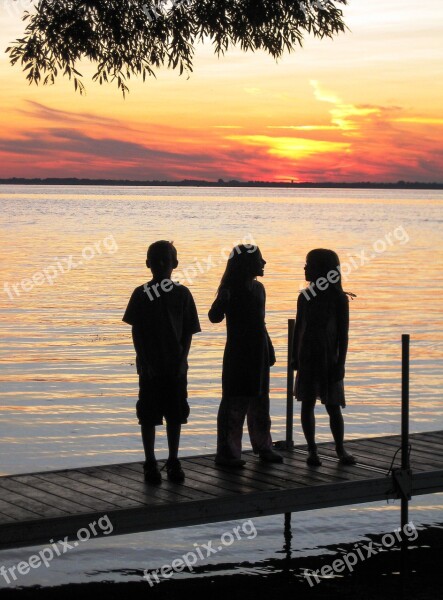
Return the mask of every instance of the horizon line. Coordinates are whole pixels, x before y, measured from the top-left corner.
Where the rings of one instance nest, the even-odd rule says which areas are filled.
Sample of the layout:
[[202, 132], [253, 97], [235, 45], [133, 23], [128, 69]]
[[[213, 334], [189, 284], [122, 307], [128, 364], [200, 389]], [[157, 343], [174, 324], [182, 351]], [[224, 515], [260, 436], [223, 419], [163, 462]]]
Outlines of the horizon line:
[[244, 181], [235, 179], [227, 180], [220, 178], [215, 181], [203, 179], [161, 180], [143, 180], [75, 177], [52, 177], [38, 178], [13, 177], [9, 178], [0, 178], [0, 185], [9, 185], [13, 184], [34, 185], [118, 185], [171, 187], [176, 186], [225, 187], [262, 187], [266, 186], [273, 187], [318, 187], [375, 188], [379, 187], [390, 188], [443, 189], [443, 182], [428, 182], [399, 180], [394, 182], [372, 181], [343, 181], [339, 182], [327, 181], [320, 182], [306, 181], [277, 181], [255, 180]]

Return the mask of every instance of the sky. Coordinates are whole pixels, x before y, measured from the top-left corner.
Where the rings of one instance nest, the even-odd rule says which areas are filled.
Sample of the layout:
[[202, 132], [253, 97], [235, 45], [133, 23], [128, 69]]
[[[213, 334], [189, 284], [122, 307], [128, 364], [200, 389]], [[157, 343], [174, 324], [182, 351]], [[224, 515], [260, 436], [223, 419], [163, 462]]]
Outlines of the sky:
[[87, 94], [81, 97], [68, 80], [59, 79], [54, 86], [29, 86], [19, 66], [11, 66], [4, 49], [25, 30], [20, 13], [29, 6], [29, 0], [0, 0], [0, 128], [0, 177], [76, 177], [151, 180], [205, 179], [287, 181], [443, 181], [443, 6], [440, 0], [353, 0], [342, 10], [349, 30], [329, 41], [306, 38], [303, 48], [276, 61], [264, 53], [244, 53], [235, 48], [219, 59], [208, 44], [197, 47], [193, 73], [189, 77], [164, 68], [144, 83], [133, 79], [126, 100], [114, 84], [100, 85], [91, 81], [92, 66], [81, 65]]

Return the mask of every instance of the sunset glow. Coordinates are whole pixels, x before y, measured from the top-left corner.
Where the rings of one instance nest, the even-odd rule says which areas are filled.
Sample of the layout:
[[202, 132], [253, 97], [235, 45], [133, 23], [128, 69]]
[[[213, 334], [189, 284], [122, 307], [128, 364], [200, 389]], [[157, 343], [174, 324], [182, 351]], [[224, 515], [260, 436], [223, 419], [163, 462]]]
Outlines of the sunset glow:
[[[126, 101], [112, 84], [102, 87], [90, 81], [91, 65], [83, 65], [87, 95], [79, 96], [69, 81], [59, 80], [54, 87], [29, 87], [19, 67], [10, 67], [6, 53], [0, 56], [0, 74], [2, 89], [1, 109], [0, 177], [75, 177], [137, 179], [216, 179], [320, 181], [443, 181], [443, 119], [441, 111], [443, 80], [441, 75], [443, 11], [439, 0], [425, 0], [419, 5], [411, 0], [400, 3], [376, 1], [365, 3], [351, 0], [344, 16], [350, 30], [333, 41], [307, 39], [304, 48], [277, 63], [266, 54], [245, 54], [235, 49], [219, 60], [206, 45], [197, 50], [194, 73], [188, 78], [165, 70], [145, 83], [133, 81]], [[0, 41], [3, 49], [24, 31], [18, 12], [0, 13]]]

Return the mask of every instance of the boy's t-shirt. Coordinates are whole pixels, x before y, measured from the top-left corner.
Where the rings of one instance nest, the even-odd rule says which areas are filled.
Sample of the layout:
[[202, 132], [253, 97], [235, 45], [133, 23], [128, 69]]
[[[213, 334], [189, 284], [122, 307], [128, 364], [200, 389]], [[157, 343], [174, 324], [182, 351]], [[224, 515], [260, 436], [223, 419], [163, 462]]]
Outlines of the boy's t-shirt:
[[[182, 357], [184, 339], [201, 330], [194, 300], [191, 293], [187, 287], [175, 284], [168, 292], [164, 290], [151, 281], [147, 284], [137, 287], [132, 294], [122, 320], [131, 325], [138, 328], [144, 355], [144, 359], [148, 364], [151, 375], [157, 377], [179, 375], [186, 375], [187, 360], [180, 364]], [[140, 372], [141, 357], [137, 356], [137, 372]]]

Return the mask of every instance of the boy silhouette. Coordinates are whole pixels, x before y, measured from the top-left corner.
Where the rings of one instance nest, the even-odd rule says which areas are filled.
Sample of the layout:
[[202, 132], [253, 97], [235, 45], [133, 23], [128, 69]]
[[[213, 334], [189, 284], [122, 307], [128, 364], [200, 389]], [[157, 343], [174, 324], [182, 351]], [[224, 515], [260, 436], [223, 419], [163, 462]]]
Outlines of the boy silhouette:
[[181, 430], [181, 425], [186, 423], [190, 411], [187, 399], [187, 359], [191, 344], [193, 334], [201, 331], [195, 304], [191, 293], [187, 287], [170, 281], [172, 272], [178, 265], [177, 252], [172, 242], [162, 240], [149, 245], [146, 264], [153, 274], [150, 282], [136, 288], [132, 294], [122, 320], [132, 326], [132, 335], [136, 356], [136, 365], [139, 378], [139, 398], [135, 408], [140, 425], [145, 455], [144, 476], [146, 482], [156, 484], [161, 483], [161, 474], [158, 468], [154, 450], [155, 440], [155, 427], [162, 424], [165, 417], [169, 452], [166, 468], [168, 478], [172, 481], [178, 483], [183, 481], [185, 476], [178, 459], [178, 453]]

